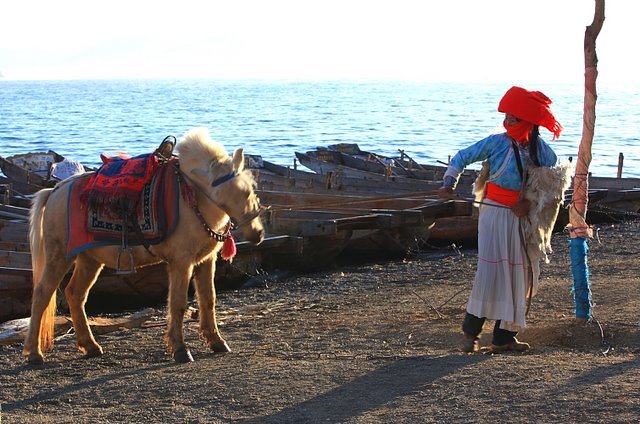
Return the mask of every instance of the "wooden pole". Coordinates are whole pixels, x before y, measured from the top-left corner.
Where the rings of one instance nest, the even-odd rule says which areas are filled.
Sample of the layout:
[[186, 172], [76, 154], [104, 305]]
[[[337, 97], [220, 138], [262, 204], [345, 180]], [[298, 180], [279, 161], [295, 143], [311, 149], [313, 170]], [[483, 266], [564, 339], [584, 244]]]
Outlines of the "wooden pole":
[[596, 39], [604, 23], [604, 0], [595, 0], [595, 10], [593, 22], [586, 28], [584, 40], [585, 72], [585, 86], [582, 135], [579, 147], [573, 186], [574, 190], [570, 212], [570, 225], [572, 237], [581, 237], [585, 238], [591, 236], [590, 228], [586, 223], [586, 219], [588, 195], [588, 170], [592, 157], [591, 148], [594, 136], [595, 120], [595, 109], [597, 97], [596, 82], [598, 73], [597, 68]]
[[595, 110], [597, 95], [596, 89], [597, 69], [597, 59], [595, 43], [604, 21], [604, 0], [595, 0], [595, 12], [592, 24], [586, 28], [584, 42], [585, 68], [585, 87], [582, 137], [580, 142], [573, 185], [574, 191], [569, 216], [570, 222], [568, 226], [571, 235], [570, 244], [571, 269], [573, 276], [573, 288], [576, 319], [580, 322], [586, 322], [592, 318], [592, 299], [589, 278], [589, 270], [587, 260], [588, 247], [586, 242], [593, 236], [592, 230], [586, 223], [588, 191], [589, 166], [592, 158], [591, 149], [594, 134], [595, 122]]
[[618, 162], [617, 177], [618, 179], [622, 178], [622, 174], [623, 166], [624, 156], [622, 152], [620, 152], [619, 155]]

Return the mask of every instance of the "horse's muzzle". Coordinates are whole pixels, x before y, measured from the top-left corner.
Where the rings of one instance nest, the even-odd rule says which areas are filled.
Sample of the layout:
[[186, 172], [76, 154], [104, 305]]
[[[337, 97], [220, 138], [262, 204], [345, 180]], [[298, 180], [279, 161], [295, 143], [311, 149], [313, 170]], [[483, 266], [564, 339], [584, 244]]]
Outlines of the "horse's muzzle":
[[259, 228], [261, 229], [247, 231], [251, 234], [244, 234], [245, 240], [255, 244], [257, 245], [259, 244], [264, 240], [265, 236], [265, 231], [263, 228]]

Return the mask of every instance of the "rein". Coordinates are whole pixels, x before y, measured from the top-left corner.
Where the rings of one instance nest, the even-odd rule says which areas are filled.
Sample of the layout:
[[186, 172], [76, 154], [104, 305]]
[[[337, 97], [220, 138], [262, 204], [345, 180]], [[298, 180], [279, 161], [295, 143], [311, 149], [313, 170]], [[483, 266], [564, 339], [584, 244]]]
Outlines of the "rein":
[[260, 216], [266, 210], [270, 209], [270, 206], [266, 207], [260, 206], [256, 211], [246, 217], [241, 221], [235, 223], [234, 225], [234, 229], [239, 227], [247, 223]]
[[197, 205], [193, 205], [192, 207], [202, 226], [207, 233], [209, 237], [216, 240], [216, 241], [223, 242], [231, 236], [231, 230], [236, 228], [230, 218], [223, 231], [219, 233], [214, 230], [209, 226], [204, 217], [201, 213]]

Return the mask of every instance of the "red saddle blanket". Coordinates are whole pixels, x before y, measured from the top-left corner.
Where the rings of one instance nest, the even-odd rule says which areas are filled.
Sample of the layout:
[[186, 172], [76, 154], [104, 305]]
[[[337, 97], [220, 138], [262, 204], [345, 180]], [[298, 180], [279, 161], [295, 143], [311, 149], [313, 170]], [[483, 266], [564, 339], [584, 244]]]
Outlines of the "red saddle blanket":
[[110, 206], [116, 211], [120, 211], [124, 208], [130, 211], [136, 206], [143, 188], [153, 177], [159, 164], [155, 154], [145, 154], [134, 157], [122, 153], [114, 157], [100, 156], [104, 164], [90, 177], [79, 199], [93, 207], [105, 205]]
[[[159, 243], [172, 233], [178, 222], [179, 189], [176, 173], [176, 161], [172, 160], [164, 164], [158, 166], [150, 181], [141, 188], [135, 214], [140, 231], [138, 231], [129, 223], [126, 230], [128, 246]], [[124, 222], [121, 212], [111, 204], [102, 202], [95, 202], [91, 204], [80, 199], [90, 183], [96, 182], [93, 174], [74, 179], [68, 198], [68, 230], [67, 257], [70, 258], [82, 251], [96, 246], [121, 245]]]

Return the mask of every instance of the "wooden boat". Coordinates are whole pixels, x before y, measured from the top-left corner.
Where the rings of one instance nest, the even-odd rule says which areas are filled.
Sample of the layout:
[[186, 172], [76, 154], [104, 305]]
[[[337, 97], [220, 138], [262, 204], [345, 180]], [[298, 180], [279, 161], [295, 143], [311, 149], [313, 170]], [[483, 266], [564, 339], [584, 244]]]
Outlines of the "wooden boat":
[[367, 172], [360, 172], [357, 176], [353, 176], [354, 172], [345, 167], [336, 167], [331, 171], [321, 174], [297, 169], [297, 164], [292, 168], [274, 164], [260, 158], [259, 162], [255, 161], [252, 171], [260, 189], [275, 191], [289, 191], [315, 193], [353, 194], [360, 195], [377, 195], [422, 192], [426, 194], [435, 194], [439, 187], [439, 183], [418, 180], [401, 177], [390, 177], [382, 178], [378, 175]]
[[76, 162], [66, 160], [63, 156], [51, 150], [44, 152], [35, 152], [16, 155], [4, 158], [0, 155], [0, 168], [15, 192], [22, 194], [32, 194], [43, 188], [55, 186], [56, 183], [75, 173], [84, 172], [91, 170]]
[[28, 245], [28, 209], [5, 205], [0, 205], [0, 242], [16, 242]]
[[[259, 272], [280, 269], [307, 269], [330, 264], [340, 256], [355, 254], [359, 256], [384, 255], [388, 257], [402, 255], [414, 248], [423, 248], [426, 244], [468, 241], [475, 242], [477, 231], [477, 216], [468, 201], [441, 201], [434, 196], [440, 182], [397, 176], [388, 176], [357, 170], [362, 177], [346, 173], [347, 167], [338, 168], [324, 175], [276, 165], [263, 161], [262, 166], [254, 170], [258, 184], [257, 193], [263, 204], [270, 206], [264, 216], [267, 238], [259, 247], [238, 242], [238, 254], [233, 263], [219, 261], [215, 284], [220, 288], [235, 288]], [[3, 313], [23, 316], [28, 313], [31, 285], [30, 259], [27, 240], [27, 209], [8, 205], [0, 205], [0, 300], [0, 320], [7, 319]], [[120, 307], [127, 298], [134, 302], [144, 298], [145, 303], [129, 306], [144, 306], [165, 300], [167, 279], [164, 265], [140, 269], [136, 274], [123, 276], [106, 269], [92, 292], [89, 303], [115, 299]], [[638, 212], [639, 194], [634, 182], [625, 181], [615, 187], [590, 190], [590, 214], [597, 210], [594, 206], [606, 199], [617, 199], [615, 205], [625, 206], [629, 212]]]
[[[269, 234], [296, 234], [304, 239], [303, 260], [309, 259], [316, 262], [320, 258], [331, 263], [342, 251], [361, 255], [392, 256], [404, 255], [410, 250], [417, 249], [427, 241], [435, 219], [445, 216], [470, 215], [472, 206], [467, 202], [447, 201], [423, 195], [367, 196], [308, 193], [294, 193], [279, 191], [258, 190], [257, 193], [263, 204], [270, 206], [264, 221]], [[322, 250], [331, 249], [331, 253]]]
[[[638, 219], [640, 212], [640, 189], [593, 188], [589, 187], [588, 194], [587, 223], [591, 224], [596, 224], [614, 222], [620, 222], [628, 220]], [[561, 230], [569, 223], [568, 208], [570, 205], [573, 191], [571, 189], [566, 192], [565, 199], [564, 208], [561, 208], [556, 224], [556, 230]]]
[[[148, 306], [153, 306], [166, 300], [168, 288], [168, 280], [164, 263], [138, 269], [135, 273], [123, 275], [117, 274], [111, 269], [105, 268], [90, 293], [87, 305], [89, 309], [106, 311]], [[237, 254], [232, 263], [218, 259], [215, 280], [216, 287], [220, 290], [236, 289], [249, 279], [260, 273], [264, 273], [280, 268], [289, 261], [296, 261], [302, 252], [302, 238], [284, 235], [275, 237], [267, 237], [261, 245], [253, 246], [246, 242], [237, 242]], [[30, 252], [23, 250], [27, 245], [18, 243], [12, 246], [10, 242], [0, 242], [1, 247], [0, 254], [0, 322], [29, 315], [32, 287], [32, 277]], [[66, 285], [70, 277], [68, 273], [61, 285], [62, 290]]]
[[[339, 169], [347, 175], [359, 178], [364, 178], [364, 172], [375, 174], [379, 175], [403, 176], [410, 179], [424, 179], [441, 183], [446, 167], [438, 165], [421, 164], [412, 159], [401, 149], [399, 157], [388, 157], [366, 151], [361, 150], [357, 144], [349, 143], [344, 143], [320, 148], [304, 153], [296, 152], [296, 156], [300, 163], [319, 174], [330, 172], [335, 169]], [[614, 178], [589, 175], [589, 190], [596, 190], [606, 189], [608, 194], [599, 200], [599, 207], [615, 209], [622, 211], [635, 212], [640, 211], [640, 203], [637, 199], [638, 195], [636, 191], [640, 188], [640, 178]], [[465, 197], [471, 195], [471, 185], [477, 176], [477, 171], [471, 170], [466, 170], [461, 176], [458, 186], [457, 192]]]
[[[417, 180], [411, 178], [391, 176], [383, 176], [365, 171], [356, 170], [348, 172], [349, 168], [331, 165], [332, 170], [322, 174], [297, 169], [295, 159], [293, 168], [271, 163], [254, 154], [252, 162], [254, 176], [258, 184], [259, 191], [268, 192], [304, 193], [317, 195], [318, 199], [330, 202], [331, 196], [337, 195], [362, 196], [354, 201], [359, 201], [364, 198], [384, 198], [384, 196], [392, 196], [385, 202], [394, 203], [392, 199], [399, 197], [436, 200], [437, 189], [442, 185], [440, 181]], [[473, 211], [471, 204], [467, 204], [448, 216], [437, 218], [428, 233], [423, 233], [418, 237], [415, 231], [404, 235], [403, 242], [392, 240], [388, 243], [377, 243], [385, 245], [379, 252], [395, 250], [396, 254], [407, 249], [409, 245], [415, 248], [424, 245], [426, 240], [433, 240], [433, 244], [449, 244], [453, 242], [459, 243], [464, 240], [475, 239], [477, 234], [477, 222], [469, 218]], [[287, 205], [299, 206], [303, 203], [313, 203], [312, 196], [289, 196], [289, 200], [278, 199], [278, 206]], [[356, 244], [353, 240], [346, 243], [345, 250], [349, 251]], [[381, 206], [390, 209], [402, 208], [402, 204], [396, 204]], [[373, 243], [363, 243], [368, 248], [361, 251], [372, 250]], [[263, 196], [263, 203], [268, 203], [272, 198]], [[337, 203], [349, 203], [350, 199], [344, 198]], [[413, 240], [410, 244], [407, 240]]]
[[[5, 205], [0, 205], [0, 321], [27, 316], [29, 312], [32, 286], [31, 258], [28, 241], [28, 209]], [[98, 308], [102, 310], [150, 306], [166, 300], [168, 285], [165, 264], [161, 264], [142, 268], [131, 274], [117, 274], [114, 270], [105, 268], [90, 293], [88, 304], [89, 308]], [[236, 242], [237, 254], [232, 263], [218, 259], [215, 280], [216, 287], [221, 290], [237, 288], [248, 279], [257, 275], [286, 266], [290, 261], [297, 262], [302, 252], [302, 238], [282, 234], [275, 236], [269, 236], [258, 246], [242, 241]], [[68, 282], [70, 273], [61, 284], [62, 289]]]
[[[587, 213], [587, 222], [592, 225], [615, 222], [622, 222], [639, 218], [640, 194], [640, 189], [620, 190], [598, 189], [590, 189], [588, 193], [589, 199]], [[473, 214], [469, 217], [459, 216], [437, 219], [435, 225], [431, 230], [429, 244], [437, 246], [454, 244], [467, 247], [477, 245], [478, 208], [474, 208]], [[562, 232], [569, 222], [569, 209], [572, 198], [572, 189], [565, 194], [564, 204], [560, 209], [554, 228], [554, 232]]]
[[9, 267], [0, 267], [0, 322], [6, 321], [12, 319], [25, 317], [29, 315], [31, 300], [32, 286], [31, 275], [23, 269], [17, 269]]
[[362, 151], [357, 144], [345, 143], [333, 145], [306, 152], [306, 154], [320, 161], [332, 163], [364, 171], [392, 176], [400, 176], [419, 179], [432, 180], [437, 178], [438, 169], [427, 169], [422, 166], [413, 160], [389, 157], [366, 151]]
[[[389, 157], [362, 150], [356, 144], [342, 143], [344, 144], [333, 145], [304, 153], [295, 152], [296, 158], [301, 164], [317, 173], [323, 174], [338, 169], [350, 176], [362, 178], [366, 175], [375, 174], [379, 180], [380, 175], [390, 178], [401, 177], [416, 180], [423, 180], [440, 185], [447, 166], [420, 164], [405, 154], [403, 150], [399, 150], [401, 157]], [[477, 176], [477, 171], [467, 170], [461, 175], [458, 186], [459, 191], [465, 194], [471, 194], [471, 185]]]
[[[318, 173], [325, 173], [335, 169], [341, 169], [350, 176], [356, 177], [365, 172], [376, 171], [379, 180], [382, 175], [403, 174], [410, 179], [435, 177], [439, 186], [446, 167], [435, 165], [419, 164], [400, 150], [400, 157], [394, 158], [386, 157], [362, 150], [357, 145], [348, 143], [319, 148], [305, 154], [296, 152], [296, 157], [302, 164]], [[602, 177], [589, 175], [589, 189], [590, 207], [587, 218], [593, 224], [635, 218], [640, 211], [640, 178], [618, 178]], [[462, 240], [470, 240], [474, 227], [474, 223], [465, 223], [464, 218], [446, 218], [432, 229], [432, 240], [441, 242], [454, 241], [455, 229], [464, 229]], [[476, 177], [476, 171], [465, 171], [461, 177], [457, 191], [462, 197], [471, 198], [472, 184]], [[568, 219], [567, 210], [561, 210], [556, 227], [562, 229]], [[571, 191], [568, 191], [567, 204], [571, 202]], [[350, 167], [350, 171], [343, 170]], [[417, 168], [421, 174], [417, 175]]]
[[[398, 194], [404, 192], [403, 187], [412, 187], [411, 180], [421, 185], [423, 181], [402, 177], [393, 177], [382, 180], [379, 174], [371, 178], [372, 174], [365, 171], [356, 170], [352, 175], [366, 175], [368, 179], [359, 179], [353, 176], [345, 178], [343, 173], [330, 171], [323, 175], [272, 164], [259, 158], [261, 162], [256, 177], [258, 187], [268, 191], [298, 192], [331, 195], [338, 193], [345, 195], [369, 196], [374, 197], [389, 193]], [[473, 247], [477, 242], [477, 208], [473, 208], [472, 213], [461, 216], [453, 216], [438, 218], [429, 232], [427, 244], [437, 246], [453, 244]], [[631, 200], [635, 194], [633, 188], [627, 191], [602, 189], [598, 190], [594, 189], [589, 192], [591, 208], [588, 212], [590, 222], [595, 224], [607, 221], [629, 219], [629, 211], [634, 212], [638, 209]], [[556, 226], [557, 231], [561, 231], [568, 222], [568, 214], [566, 209], [561, 209]], [[433, 190], [422, 193], [406, 193], [407, 197], [422, 195], [426, 198], [435, 194], [436, 187], [440, 187], [441, 182], [432, 182]], [[618, 203], [607, 206], [607, 202], [622, 197]], [[566, 206], [571, 202], [571, 190], [567, 193]], [[399, 181], [409, 181], [406, 186], [398, 184]], [[611, 206], [622, 208], [614, 211]], [[464, 198], [471, 199], [471, 195], [467, 194]], [[335, 175], [341, 176], [342, 180], [336, 179]], [[376, 190], [376, 186], [384, 188]], [[347, 241], [347, 245], [355, 244]], [[604, 181], [596, 178], [597, 182]], [[338, 171], [341, 167], [335, 167]]]

